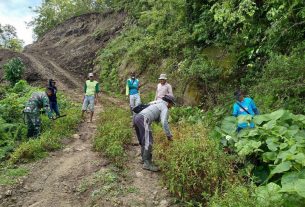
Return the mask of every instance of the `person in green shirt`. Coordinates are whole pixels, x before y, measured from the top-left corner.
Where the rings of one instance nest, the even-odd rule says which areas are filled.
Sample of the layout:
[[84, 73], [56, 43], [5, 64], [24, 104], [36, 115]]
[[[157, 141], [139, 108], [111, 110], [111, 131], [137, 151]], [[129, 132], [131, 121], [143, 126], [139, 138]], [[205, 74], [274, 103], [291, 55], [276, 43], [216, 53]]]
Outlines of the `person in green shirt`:
[[99, 88], [99, 84], [98, 82], [94, 80], [94, 76], [93, 73], [89, 73], [88, 78], [89, 76], [89, 80], [86, 81], [84, 87], [84, 94], [82, 110], [82, 119], [84, 116], [84, 114], [89, 108], [90, 112], [90, 121], [87, 122], [91, 123], [92, 121], [92, 120], [94, 112], [94, 105], [97, 104], [98, 94], [100, 89]]

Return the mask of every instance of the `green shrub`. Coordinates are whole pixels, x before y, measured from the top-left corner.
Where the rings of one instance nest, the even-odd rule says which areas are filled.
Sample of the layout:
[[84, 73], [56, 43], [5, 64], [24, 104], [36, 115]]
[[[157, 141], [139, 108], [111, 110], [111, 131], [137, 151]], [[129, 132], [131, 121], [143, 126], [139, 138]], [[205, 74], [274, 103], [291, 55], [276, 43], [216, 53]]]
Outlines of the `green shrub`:
[[13, 163], [20, 162], [27, 162], [33, 159], [37, 159], [45, 156], [47, 151], [52, 151], [61, 148], [62, 144], [61, 142], [62, 138], [69, 137], [76, 129], [80, 119], [79, 105], [73, 103], [60, 93], [58, 95], [58, 104], [62, 114], [67, 114], [67, 116], [53, 121], [49, 119], [43, 114], [40, 115], [42, 121], [41, 134], [38, 140], [29, 140], [26, 138], [27, 128], [24, 122], [22, 112], [24, 105], [34, 91], [41, 91], [41, 89], [29, 86], [23, 79], [22, 81], [17, 82], [13, 88], [8, 88], [5, 92], [5, 98], [0, 101], [0, 160], [5, 161], [9, 159], [9, 162]]
[[39, 139], [33, 139], [23, 143], [11, 154], [10, 163], [25, 162], [32, 160], [39, 159], [45, 157], [47, 154], [43, 148], [41, 144], [41, 140]]
[[5, 74], [6, 81], [7, 79], [11, 84], [13, 86], [20, 80], [23, 74], [25, 66], [21, 60], [20, 58], [13, 58], [7, 63], [3, 66]]
[[256, 125], [256, 127], [252, 129], [243, 129], [240, 133], [236, 133], [236, 118], [232, 117], [226, 118], [218, 131], [227, 139], [230, 145], [238, 154], [238, 155], [247, 159], [255, 161], [256, 164], [252, 167], [255, 180], [259, 183], [275, 182], [275, 183], [280, 185], [280, 193], [289, 194], [302, 197], [305, 201], [305, 195], [302, 190], [305, 179], [304, 175], [305, 169], [305, 145], [304, 141], [305, 133], [305, 115], [295, 115], [285, 110], [279, 110], [268, 114], [266, 114], [255, 116], [253, 120]]
[[170, 191], [184, 201], [195, 203], [205, 203], [213, 196], [215, 192], [223, 193], [226, 189], [229, 183], [234, 183], [239, 177], [233, 173], [231, 169], [231, 160], [221, 151], [220, 151], [217, 143], [207, 137], [207, 133], [204, 127], [200, 124], [191, 125], [189, 124], [182, 124], [173, 130], [174, 140], [171, 144], [164, 138], [164, 134], [160, 127], [154, 127], [154, 133], [156, 133], [155, 147], [154, 152], [164, 175], [164, 181]]
[[221, 193], [217, 192], [210, 200], [207, 206], [212, 207], [265, 207], [265, 205], [260, 205], [257, 201], [255, 196], [254, 195], [255, 186], [248, 186], [239, 184], [235, 184], [231, 186], [230, 186], [225, 193]]

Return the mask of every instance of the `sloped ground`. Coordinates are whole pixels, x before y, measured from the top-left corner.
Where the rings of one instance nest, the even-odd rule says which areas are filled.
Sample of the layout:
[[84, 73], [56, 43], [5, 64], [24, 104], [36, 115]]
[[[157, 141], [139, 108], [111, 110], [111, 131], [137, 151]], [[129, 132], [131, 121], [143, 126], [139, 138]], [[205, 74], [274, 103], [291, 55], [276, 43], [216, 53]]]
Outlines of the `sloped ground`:
[[[3, 72], [2, 65], [4, 64], [10, 59], [14, 57], [20, 57], [26, 66], [26, 69], [24, 77], [27, 81], [35, 85], [46, 85], [49, 78], [54, 78], [59, 80], [62, 82], [67, 81], [65, 85], [71, 88], [75, 88], [75, 81], [82, 83], [85, 79], [88, 72], [96, 71], [100, 68], [94, 68], [93, 62], [96, 57], [96, 52], [105, 46], [107, 42], [120, 33], [124, 26], [126, 15], [123, 13], [110, 12], [105, 14], [91, 13], [72, 18], [50, 31], [37, 41], [31, 45], [26, 46], [22, 54], [3, 49], [0, 49], [0, 81], [3, 81]], [[71, 77], [67, 78], [65, 71], [69, 71]], [[57, 70], [63, 68], [66, 70]], [[63, 73], [64, 77], [60, 77]]]

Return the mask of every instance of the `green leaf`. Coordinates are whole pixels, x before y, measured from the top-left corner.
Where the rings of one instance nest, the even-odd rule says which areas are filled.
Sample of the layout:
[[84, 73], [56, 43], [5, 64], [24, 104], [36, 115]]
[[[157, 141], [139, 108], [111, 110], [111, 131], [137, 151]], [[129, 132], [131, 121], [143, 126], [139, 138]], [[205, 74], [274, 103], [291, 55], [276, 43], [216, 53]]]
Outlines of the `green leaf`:
[[263, 158], [263, 161], [266, 162], [272, 161], [276, 160], [277, 153], [275, 152], [266, 152], [262, 154]]
[[282, 145], [281, 143], [279, 147], [280, 149], [281, 150], [285, 149], [288, 145], [287, 143], [282, 143]]
[[295, 161], [303, 166], [305, 166], [305, 154], [303, 153], [298, 153], [297, 155], [293, 155], [293, 158]]
[[295, 189], [298, 194], [304, 198], [305, 198], [305, 179], [300, 179], [296, 182], [295, 187]]
[[235, 146], [237, 151], [240, 156], [245, 156], [257, 151], [260, 151], [259, 148], [260, 147], [262, 143], [259, 141], [250, 140], [246, 139], [243, 139], [235, 143]]
[[270, 118], [270, 119], [275, 120], [277, 120], [284, 116], [286, 111], [282, 109], [280, 109], [278, 110], [273, 112], [268, 115]]
[[298, 172], [289, 172], [291, 173], [284, 174], [281, 180], [281, 183], [282, 187], [281, 192], [294, 192], [295, 190], [295, 184], [299, 178], [299, 176]]
[[293, 159], [293, 153], [292, 153], [288, 150], [286, 151], [280, 151], [277, 157], [278, 159], [282, 159], [282, 161], [291, 160]]
[[276, 120], [272, 120], [263, 125], [263, 128], [267, 130], [272, 130], [276, 125]]
[[282, 199], [282, 195], [280, 192], [281, 188], [280, 186], [276, 184], [271, 182], [272, 183], [268, 183], [266, 186], [262, 186], [258, 187], [255, 191], [256, 197], [259, 203], [262, 204], [266, 204], [266, 200], [267, 201], [274, 204], [275, 203], [280, 203]]
[[256, 115], [258, 116], [254, 116], [253, 120], [256, 125], [260, 125], [264, 122], [269, 121], [271, 120], [269, 116], [267, 115]]
[[275, 174], [285, 172], [290, 170], [292, 166], [292, 163], [290, 161], [287, 161], [283, 162], [278, 165], [271, 171], [270, 176], [274, 175]]
[[269, 150], [273, 151], [277, 151], [277, 148], [280, 146], [276, 143], [274, 142], [278, 140], [275, 138], [270, 138], [266, 140], [267, 146], [269, 149]]

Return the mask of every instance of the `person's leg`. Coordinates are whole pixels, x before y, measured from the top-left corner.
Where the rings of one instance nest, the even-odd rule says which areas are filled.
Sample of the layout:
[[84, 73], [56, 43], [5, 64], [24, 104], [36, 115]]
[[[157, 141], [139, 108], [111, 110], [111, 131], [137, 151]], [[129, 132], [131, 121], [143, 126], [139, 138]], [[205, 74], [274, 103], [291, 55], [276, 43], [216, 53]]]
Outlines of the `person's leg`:
[[130, 98], [129, 102], [130, 100], [130, 107], [131, 115], [134, 115], [134, 112], [132, 110], [135, 106], [135, 96], [133, 95], [129, 95], [129, 100]]
[[144, 169], [155, 172], [159, 171], [158, 167], [155, 166], [152, 162], [152, 150], [153, 138], [151, 129], [150, 125], [146, 119], [144, 117], [145, 133], [145, 145], [143, 153], [143, 161], [144, 159], [143, 169]]
[[87, 110], [89, 103], [88, 98], [89, 97], [85, 96], [82, 107], [82, 114], [81, 118], [84, 119], [84, 114]]
[[50, 110], [52, 114], [54, 110], [54, 106], [53, 103], [55, 103], [50, 101]]
[[25, 113], [25, 118], [27, 126], [27, 138], [33, 137], [34, 133], [34, 123], [32, 121], [31, 117], [29, 113]]
[[94, 101], [94, 96], [90, 96], [89, 98], [89, 102], [90, 116], [90, 124], [92, 122], [94, 111], [94, 103], [95, 99]]
[[143, 115], [137, 114], [136, 116], [135, 114], [134, 122], [135, 128], [136, 126], [138, 130], [136, 130], [136, 132], [139, 144], [144, 147], [145, 143], [145, 132], [144, 119], [145, 119]]
[[41, 128], [41, 121], [39, 115], [40, 114], [35, 114], [35, 116], [33, 116], [34, 130], [34, 134], [32, 135], [36, 138], [38, 138], [39, 134], [40, 136]]
[[56, 113], [56, 116], [59, 117], [60, 117], [60, 114], [57, 102], [52, 103], [54, 104], [53, 108], [55, 113]]
[[135, 99], [135, 106], [137, 106], [141, 104], [141, 102], [140, 95], [138, 94], [136, 94]]

